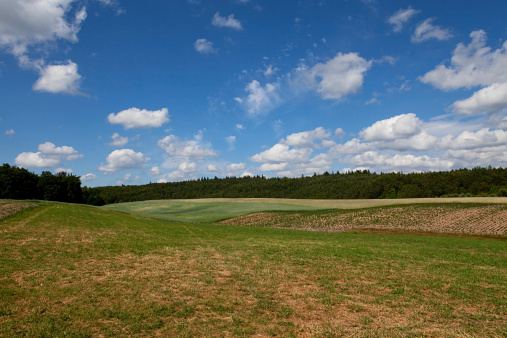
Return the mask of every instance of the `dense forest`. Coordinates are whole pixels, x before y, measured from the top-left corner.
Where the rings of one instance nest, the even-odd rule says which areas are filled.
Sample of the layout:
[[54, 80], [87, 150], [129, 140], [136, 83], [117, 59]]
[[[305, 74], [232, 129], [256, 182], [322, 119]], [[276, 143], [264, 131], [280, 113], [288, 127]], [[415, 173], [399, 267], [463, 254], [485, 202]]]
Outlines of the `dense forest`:
[[55, 175], [47, 171], [42, 172], [41, 175], [34, 174], [23, 168], [13, 167], [7, 164], [3, 164], [0, 168], [0, 199], [31, 199], [57, 201], [73, 203], [83, 203], [81, 183], [79, 177], [62, 172]]
[[463, 169], [441, 172], [412, 173], [408, 174], [398, 173], [372, 173], [368, 171], [360, 171], [344, 173], [327, 173], [305, 177], [293, 178], [267, 178], [263, 176], [250, 177], [202, 178], [197, 180], [168, 183], [153, 183], [137, 186], [111, 186], [91, 188], [87, 187], [82, 188], [79, 177], [62, 172], [55, 174], [45, 171], [39, 175], [32, 173], [25, 169], [4, 164], [0, 169], [0, 199], [35, 199], [99, 205], [114, 203], [160, 199], [230, 198], [284, 198], [307, 199], [363, 199], [441, 197], [466, 196], [507, 196], [507, 169], [499, 168], [485, 168]]
[[372, 173], [368, 171], [361, 171], [346, 173], [326, 173], [309, 177], [289, 178], [267, 178], [262, 176], [238, 178], [234, 177], [220, 178], [202, 178], [197, 180], [171, 183], [153, 183], [137, 186], [114, 186], [91, 188], [83, 188], [83, 200], [95, 205], [157, 199], [232, 198], [284, 198], [307, 199], [367, 199], [390, 198], [444, 197], [459, 196], [507, 196], [507, 169], [497, 168], [479, 168], [463, 169], [444, 172], [413, 173], [409, 174], [395, 173]]

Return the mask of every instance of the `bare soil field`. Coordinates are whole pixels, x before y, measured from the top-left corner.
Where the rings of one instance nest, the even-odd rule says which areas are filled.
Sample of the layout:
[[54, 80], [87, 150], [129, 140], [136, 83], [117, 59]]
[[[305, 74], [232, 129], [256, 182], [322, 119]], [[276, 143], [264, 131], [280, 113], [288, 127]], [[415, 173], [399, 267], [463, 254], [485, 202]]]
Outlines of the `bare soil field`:
[[355, 210], [349, 210], [318, 212], [261, 212], [238, 217], [220, 222], [223, 224], [256, 226], [332, 232], [342, 232], [357, 229], [397, 230], [410, 231], [417, 231], [445, 233], [494, 235], [507, 236], [507, 205], [503, 204], [489, 205], [439, 204], [416, 204], [418, 205], [396, 206]]

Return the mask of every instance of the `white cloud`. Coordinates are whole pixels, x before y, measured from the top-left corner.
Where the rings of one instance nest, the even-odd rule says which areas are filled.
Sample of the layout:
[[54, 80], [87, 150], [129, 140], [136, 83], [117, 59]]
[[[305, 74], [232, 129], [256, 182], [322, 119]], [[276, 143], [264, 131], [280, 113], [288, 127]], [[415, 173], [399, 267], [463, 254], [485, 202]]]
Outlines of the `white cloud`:
[[333, 157], [337, 157], [346, 154], [354, 154], [361, 153], [372, 150], [374, 147], [374, 145], [370, 143], [365, 143], [361, 142], [361, 140], [357, 138], [354, 138], [343, 144], [338, 144], [330, 148], [329, 152]]
[[182, 140], [174, 135], [169, 135], [158, 141], [158, 146], [164, 150], [167, 154], [171, 156], [192, 157], [201, 158], [218, 156], [212, 149], [210, 144], [202, 144], [202, 134], [198, 134], [194, 135], [194, 139], [188, 140]]
[[15, 164], [20, 167], [31, 168], [29, 167], [39, 168], [50, 167], [54, 167], [58, 166], [61, 162], [59, 158], [48, 157], [44, 154], [40, 152], [32, 153], [34, 152], [24, 152], [20, 154], [15, 158]]
[[76, 10], [74, 4], [78, 1], [70, 0], [9, 0], [11, 1], [0, 1], [0, 46], [6, 48], [13, 54], [17, 56], [21, 56], [27, 52], [28, 47], [59, 39], [64, 39], [74, 43], [78, 41], [77, 35], [81, 28], [81, 24], [86, 18], [86, 8], [82, 7]]
[[267, 172], [275, 171], [279, 172], [287, 169], [289, 165], [290, 164], [285, 162], [283, 163], [265, 163], [261, 165], [258, 169], [258, 170], [263, 171], [269, 171]]
[[244, 172], [240, 175], [241, 178], [248, 177], [254, 177], [255, 175], [253, 173], [246, 171]]
[[228, 146], [234, 146], [234, 145], [236, 141], [236, 136], [229, 136], [225, 138], [226, 142], [230, 145]]
[[131, 173], [127, 173], [116, 182], [117, 185], [121, 185], [126, 183], [130, 183], [138, 181], [142, 180], [140, 176], [135, 176], [133, 177]]
[[259, 163], [262, 162], [272, 163], [293, 162], [303, 162], [308, 161], [309, 157], [313, 149], [309, 148], [289, 149], [289, 145], [278, 143], [271, 148], [265, 151], [255, 155], [250, 158], [251, 161]]
[[218, 48], [214, 48], [213, 46], [213, 42], [208, 41], [207, 39], [201, 38], [202, 39], [197, 39], [194, 43], [194, 47], [196, 51], [202, 54], [218, 53]]
[[33, 90], [54, 93], [61, 93], [75, 95], [84, 95], [80, 90], [81, 77], [78, 73], [78, 68], [77, 64], [69, 60], [65, 64], [49, 65], [41, 69], [39, 78], [33, 86]]
[[73, 172], [73, 170], [68, 168], [57, 168], [53, 171], [56, 173], [64, 172], [64, 173], [68, 174], [72, 174]]
[[420, 10], [416, 10], [410, 7], [406, 8], [408, 9], [401, 9], [391, 16], [388, 20], [389, 23], [393, 25], [393, 31], [396, 32], [400, 32], [402, 29], [404, 24], [408, 22], [412, 17], [418, 13], [420, 13]]
[[350, 163], [356, 166], [367, 167], [375, 167], [384, 169], [388, 169], [385, 171], [406, 171], [410, 172], [425, 171], [449, 170], [453, 167], [454, 163], [453, 161], [443, 160], [436, 158], [432, 158], [426, 155], [416, 156], [411, 154], [403, 155], [397, 154], [393, 156], [379, 153], [374, 151], [370, 151], [359, 155], [357, 155], [350, 159]]
[[238, 171], [243, 170], [246, 168], [246, 164], [244, 163], [233, 163], [231, 164], [226, 166], [226, 170], [230, 172]]
[[470, 97], [464, 100], [457, 101], [451, 106], [455, 112], [465, 115], [472, 116], [485, 113], [488, 114], [493, 114], [507, 108], [507, 82], [502, 83], [496, 83], [477, 91]]
[[12, 137], [15, 133], [16, 132], [12, 129], [8, 130], [5, 132], [6, 137], [7, 136]]
[[177, 170], [167, 174], [167, 178], [170, 180], [176, 181], [180, 180], [189, 179], [195, 178], [194, 173], [196, 172], [197, 168], [197, 164], [194, 162], [183, 162], [178, 165]]
[[136, 152], [131, 149], [122, 149], [118, 150], [115, 150], [108, 155], [106, 159], [108, 165], [101, 165], [99, 168], [100, 171], [109, 172], [115, 172], [126, 169], [141, 168], [149, 159], [140, 152]]
[[73, 148], [68, 146], [56, 147], [52, 142], [47, 142], [38, 146], [38, 152], [24, 152], [18, 155], [15, 160], [16, 165], [28, 168], [33, 167], [37, 168], [56, 167], [60, 165], [62, 161], [69, 161], [76, 160], [83, 157]]
[[298, 148], [299, 147], [311, 147], [311, 148], [315, 147], [314, 140], [320, 140], [331, 137], [331, 133], [327, 132], [323, 127], [319, 127], [313, 130], [297, 133], [292, 134], [287, 136], [286, 139], [281, 141], [281, 143]]
[[415, 114], [412, 113], [408, 114], [404, 114], [376, 122], [371, 126], [364, 129], [359, 133], [363, 140], [368, 141], [389, 140], [393, 140], [401, 138], [407, 138], [415, 135], [421, 132], [422, 122]]
[[442, 141], [443, 146], [447, 149], [463, 150], [482, 149], [480, 148], [503, 146], [506, 151], [507, 149], [507, 131], [501, 130], [491, 130], [488, 128], [484, 128], [475, 132], [469, 131], [464, 131], [456, 137], [449, 135], [443, 138]]
[[116, 114], [112, 113], [108, 115], [107, 120], [112, 124], [121, 124], [125, 129], [140, 128], [157, 128], [170, 121], [167, 108], [163, 108], [155, 111], [151, 111], [143, 109], [142, 110], [133, 107], [122, 111]]
[[334, 99], [338, 100], [350, 94], [359, 92], [362, 87], [364, 79], [364, 75], [371, 67], [373, 61], [368, 61], [358, 55], [358, 53], [350, 53], [346, 54], [338, 53], [334, 58], [325, 63], [319, 63], [309, 69], [302, 68], [298, 70], [299, 75], [296, 80], [297, 83], [308, 89], [315, 90], [325, 99]]
[[93, 180], [97, 178], [98, 177], [94, 174], [92, 173], [88, 173], [86, 174], [81, 176], [80, 179], [82, 182], [87, 181]]
[[159, 167], [155, 166], [150, 169], [149, 173], [154, 176], [157, 176], [161, 174], [161, 171]]
[[49, 142], [45, 142], [47, 143], [41, 144], [37, 147], [39, 151], [49, 156], [55, 156], [68, 160], [75, 160], [82, 157], [84, 156], [79, 154], [78, 153], [74, 148], [68, 146], [56, 147], [53, 143]]
[[231, 14], [227, 17], [223, 17], [219, 15], [221, 14], [217, 12], [213, 17], [212, 22], [213, 25], [219, 27], [224, 27], [231, 28], [237, 30], [242, 30], [243, 28], [241, 24], [238, 20], [234, 18], [234, 14]]
[[247, 107], [248, 113], [253, 116], [267, 111], [273, 108], [279, 101], [279, 97], [277, 92], [279, 84], [275, 83], [269, 83], [262, 87], [260, 83], [255, 79], [246, 86], [245, 90], [248, 94], [247, 98], [245, 103]]
[[473, 31], [470, 35], [472, 40], [469, 45], [459, 44], [454, 51], [451, 59], [450, 66], [440, 65], [433, 70], [418, 79], [423, 83], [430, 84], [437, 88], [444, 90], [451, 90], [465, 87], [468, 88], [476, 86], [487, 86], [496, 83], [502, 83], [507, 82], [507, 40], [503, 43], [502, 47], [496, 50], [492, 51], [490, 47], [485, 46], [486, 40], [486, 33], [481, 30], [477, 31]]
[[107, 144], [113, 146], [121, 147], [125, 146], [128, 142], [128, 137], [121, 137], [118, 133], [114, 133], [111, 138], [112, 138], [112, 142]]
[[417, 26], [415, 31], [411, 38], [412, 42], [418, 43], [429, 40], [429, 39], [446, 40], [452, 37], [452, 35], [448, 29], [443, 29], [438, 26], [431, 25], [434, 20], [433, 18], [429, 18], [424, 21]]
[[263, 71], [264, 76], [269, 77], [275, 73], [277, 70], [278, 72], [278, 68], [274, 67], [271, 65], [269, 65], [264, 72]]
[[214, 164], [210, 164], [207, 166], [207, 170], [211, 172], [217, 172], [219, 171], [215, 165]]
[[245, 129], [244, 125], [240, 124], [236, 124], [235, 127], [237, 130], [243, 130]]

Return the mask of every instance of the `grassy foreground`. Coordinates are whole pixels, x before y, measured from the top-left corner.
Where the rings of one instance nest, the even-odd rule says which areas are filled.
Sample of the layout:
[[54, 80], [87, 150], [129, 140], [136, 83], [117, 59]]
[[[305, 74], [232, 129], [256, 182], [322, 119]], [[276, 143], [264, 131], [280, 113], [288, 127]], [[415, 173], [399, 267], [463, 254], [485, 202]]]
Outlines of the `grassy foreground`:
[[507, 336], [507, 242], [451, 238], [325, 233], [187, 222], [179, 223], [151, 219], [85, 206], [47, 203], [0, 220], [0, 336], [181, 336], [314, 336], [318, 337], [351, 336]]

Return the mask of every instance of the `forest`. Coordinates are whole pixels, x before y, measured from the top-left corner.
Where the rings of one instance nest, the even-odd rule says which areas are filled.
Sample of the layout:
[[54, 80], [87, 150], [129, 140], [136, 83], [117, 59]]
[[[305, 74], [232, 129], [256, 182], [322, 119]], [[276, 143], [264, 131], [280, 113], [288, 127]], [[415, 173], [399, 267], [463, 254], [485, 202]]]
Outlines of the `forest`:
[[23, 168], [3, 164], [0, 168], [0, 199], [34, 199], [100, 205], [115, 203], [162, 199], [232, 198], [283, 198], [306, 199], [381, 199], [474, 196], [507, 196], [507, 168], [485, 168], [461, 169], [449, 171], [417, 173], [372, 173], [368, 171], [361, 171], [342, 173], [337, 172], [294, 178], [267, 178], [263, 176], [248, 177], [202, 178], [196, 180], [167, 183], [151, 183], [146, 185], [91, 187], [82, 187], [79, 177], [62, 172], [55, 174], [44, 170], [39, 176]]
[[8, 164], [3, 164], [0, 168], [0, 199], [14, 199], [23, 200], [30, 199], [56, 201], [72, 203], [83, 203], [81, 182], [79, 177], [63, 172], [57, 173], [55, 175], [48, 171], [44, 171], [39, 175], [33, 173], [23, 168], [19, 168]]
[[342, 173], [325, 173], [321, 175], [293, 178], [267, 178], [263, 176], [248, 177], [202, 178], [196, 180], [168, 183], [153, 183], [136, 186], [112, 186], [91, 188], [83, 187], [83, 197], [89, 204], [102, 203], [107, 204], [114, 203], [161, 199], [231, 198], [283, 198], [306, 199], [370, 199], [474, 196], [507, 196], [507, 169], [499, 168], [477, 168], [471, 169], [463, 169], [441, 172], [412, 173], [408, 174], [398, 173], [372, 173], [368, 171], [361, 171]]

